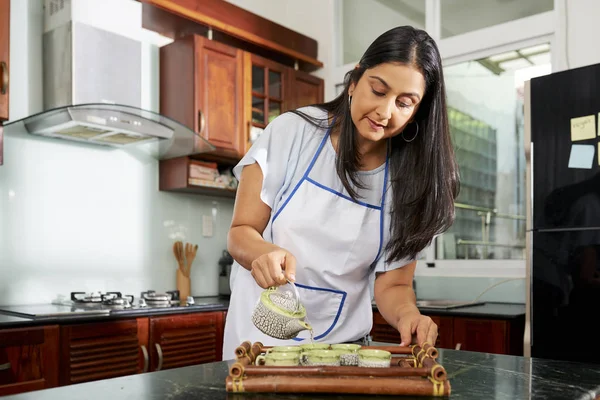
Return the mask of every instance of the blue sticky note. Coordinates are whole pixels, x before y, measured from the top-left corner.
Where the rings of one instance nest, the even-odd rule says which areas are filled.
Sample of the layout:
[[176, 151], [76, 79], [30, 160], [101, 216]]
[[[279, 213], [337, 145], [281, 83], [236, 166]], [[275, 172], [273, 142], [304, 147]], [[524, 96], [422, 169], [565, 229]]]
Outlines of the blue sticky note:
[[571, 146], [571, 149], [569, 161], [568, 168], [581, 169], [590, 169], [592, 168], [595, 151], [595, 145], [585, 145], [575, 144]]

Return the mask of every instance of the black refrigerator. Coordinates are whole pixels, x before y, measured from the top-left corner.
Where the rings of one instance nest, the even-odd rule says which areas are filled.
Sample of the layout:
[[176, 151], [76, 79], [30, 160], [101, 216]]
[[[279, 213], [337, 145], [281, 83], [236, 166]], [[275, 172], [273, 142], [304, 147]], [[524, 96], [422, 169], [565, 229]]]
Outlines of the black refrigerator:
[[599, 156], [600, 64], [550, 74], [532, 79], [525, 86], [525, 142], [527, 166], [527, 255], [526, 259], [528, 288], [527, 299], [527, 323], [525, 339], [526, 354], [529, 347], [531, 357], [595, 363], [600, 363], [600, 346], [596, 345], [600, 331], [596, 326], [600, 321], [600, 160]]

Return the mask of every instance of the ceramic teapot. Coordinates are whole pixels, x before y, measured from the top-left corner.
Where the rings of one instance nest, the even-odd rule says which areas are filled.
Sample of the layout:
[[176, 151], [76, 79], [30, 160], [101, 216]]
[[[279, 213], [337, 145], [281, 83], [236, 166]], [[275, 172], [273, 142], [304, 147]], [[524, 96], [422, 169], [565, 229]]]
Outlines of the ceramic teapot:
[[285, 340], [295, 338], [302, 330], [312, 330], [312, 328], [308, 323], [304, 321], [306, 317], [306, 310], [300, 301], [297, 289], [293, 283], [288, 281], [289, 285], [293, 288], [293, 292], [281, 288], [272, 287], [262, 292], [253, 312], [252, 317], [253, 324], [263, 333], [274, 338]]

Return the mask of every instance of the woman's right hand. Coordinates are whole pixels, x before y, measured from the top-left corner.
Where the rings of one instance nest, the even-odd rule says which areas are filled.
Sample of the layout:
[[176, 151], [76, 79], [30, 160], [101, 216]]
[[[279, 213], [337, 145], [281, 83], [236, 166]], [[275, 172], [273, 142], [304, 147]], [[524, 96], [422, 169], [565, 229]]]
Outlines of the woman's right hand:
[[287, 280], [295, 282], [296, 261], [295, 257], [290, 253], [282, 249], [271, 251], [260, 256], [252, 262], [251, 269], [251, 274], [259, 286], [264, 289], [275, 286], [279, 286], [287, 283]]

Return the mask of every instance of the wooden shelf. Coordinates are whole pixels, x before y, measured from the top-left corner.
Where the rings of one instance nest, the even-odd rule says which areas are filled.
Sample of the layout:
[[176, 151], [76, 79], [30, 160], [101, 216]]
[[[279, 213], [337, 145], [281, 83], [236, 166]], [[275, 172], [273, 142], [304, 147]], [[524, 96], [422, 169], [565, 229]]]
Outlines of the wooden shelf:
[[183, 193], [188, 193], [229, 198], [235, 198], [236, 193], [235, 189], [207, 186], [196, 185], [190, 183], [189, 170], [189, 165], [195, 161], [190, 157], [179, 157], [167, 160], [161, 160], [159, 163], [159, 191], [165, 191]]
[[250, 47], [246, 49], [255, 53], [254, 48], [261, 49], [278, 54], [298, 63], [298, 67], [309, 72], [323, 68], [323, 63], [316, 58], [318, 53], [318, 44], [316, 40], [289, 29], [234, 5], [222, 0], [139, 0], [142, 4], [142, 27], [157, 32], [165, 36], [175, 38], [184, 34], [195, 33], [202, 34], [209, 27], [215, 31], [213, 37], [219, 41], [227, 38], [216, 37], [219, 32]]
[[182, 193], [188, 193], [228, 198], [235, 198], [236, 194], [236, 190], [223, 188], [218, 188], [214, 187], [193, 185], [188, 185], [187, 187], [178, 189], [171, 189], [166, 191]]

